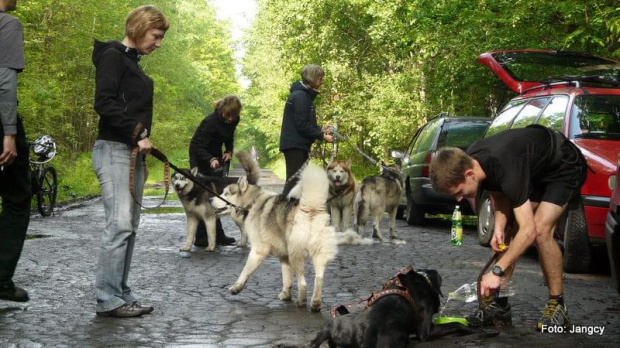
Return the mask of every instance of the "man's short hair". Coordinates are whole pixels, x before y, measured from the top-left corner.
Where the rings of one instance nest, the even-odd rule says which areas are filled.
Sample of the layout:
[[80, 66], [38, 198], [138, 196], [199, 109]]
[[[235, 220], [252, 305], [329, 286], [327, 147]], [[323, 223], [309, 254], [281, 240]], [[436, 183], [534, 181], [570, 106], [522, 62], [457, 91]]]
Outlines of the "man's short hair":
[[301, 72], [302, 82], [305, 84], [311, 83], [312, 85], [316, 85], [319, 78], [324, 77], [324, 71], [321, 66], [314, 64], [309, 64], [304, 67]]
[[465, 180], [465, 171], [473, 168], [473, 159], [462, 150], [455, 147], [445, 147], [438, 151], [432, 160], [429, 168], [431, 184], [436, 191], [442, 193], [447, 193], [449, 188], [459, 185]]
[[127, 16], [125, 23], [125, 35], [134, 42], [137, 43], [143, 38], [147, 31], [150, 28], [162, 30], [165, 32], [168, 30], [170, 23], [163, 13], [156, 7], [151, 5], [143, 5], [131, 11]]

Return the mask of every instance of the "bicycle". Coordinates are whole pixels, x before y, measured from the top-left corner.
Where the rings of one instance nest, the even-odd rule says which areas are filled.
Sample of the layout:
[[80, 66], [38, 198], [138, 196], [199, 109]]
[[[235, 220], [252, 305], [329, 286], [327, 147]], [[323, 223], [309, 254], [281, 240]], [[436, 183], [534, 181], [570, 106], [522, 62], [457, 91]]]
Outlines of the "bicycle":
[[56, 201], [58, 186], [56, 169], [52, 166], [48, 164], [56, 155], [56, 145], [52, 137], [48, 135], [44, 135], [38, 137], [35, 141], [30, 144], [31, 149], [34, 154], [30, 159], [30, 165], [32, 192], [36, 197], [38, 209], [42, 216], [50, 216], [53, 212]]

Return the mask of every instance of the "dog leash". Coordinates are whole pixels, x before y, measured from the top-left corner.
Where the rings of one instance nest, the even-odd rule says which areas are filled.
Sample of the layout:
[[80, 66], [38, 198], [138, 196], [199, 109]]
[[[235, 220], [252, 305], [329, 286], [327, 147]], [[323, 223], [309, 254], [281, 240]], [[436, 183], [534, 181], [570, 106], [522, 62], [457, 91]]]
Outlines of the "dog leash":
[[[145, 207], [136, 199], [135, 194], [135, 171], [136, 163], [139, 151], [139, 147], [135, 147], [131, 152], [130, 163], [130, 168], [129, 189], [134, 202], [144, 209], [154, 209], [159, 207], [165, 203], [167, 196], [169, 192], [170, 180], [170, 165], [166, 157], [157, 150], [153, 148], [151, 152], [155, 157], [161, 160], [164, 164], [164, 180], [165, 192], [164, 199], [157, 205], [153, 207]], [[149, 174], [148, 168], [144, 162], [145, 179], [145, 183]], [[152, 153], [155, 151], [163, 156], [163, 160], [159, 158]]]
[[[167, 157], [160, 151], [155, 148], [151, 148], [150, 154], [157, 159], [164, 163], [164, 183], [166, 190], [164, 199], [160, 204], [155, 207], [146, 208], [136, 201], [133, 184], [134, 180], [135, 163], [139, 148], [134, 148], [132, 152], [130, 174], [130, 191], [135, 202], [142, 207], [146, 209], [151, 209], [159, 207], [164, 203], [169, 191], [170, 179], [170, 167], [174, 170], [211, 194], [225, 202], [228, 205], [233, 207], [238, 211], [246, 211], [246, 209], [238, 206], [222, 197], [213, 190], [205, 185], [190, 172], [188, 172], [179, 168], [169, 161]], [[145, 169], [148, 176], [148, 171], [145, 165]]]
[[[376, 160], [369, 155], [364, 152], [357, 146], [349, 142], [350, 144], [353, 148], [355, 150], [370, 162], [374, 165], [380, 164], [383, 169], [389, 171], [398, 175], [400, 175], [400, 173], [398, 173], [393, 170], [387, 166], [385, 164], [383, 161], [380, 162]], [[336, 136], [336, 137], [348, 142], [349, 138], [339, 133], [334, 129], [332, 129], [332, 134]]]

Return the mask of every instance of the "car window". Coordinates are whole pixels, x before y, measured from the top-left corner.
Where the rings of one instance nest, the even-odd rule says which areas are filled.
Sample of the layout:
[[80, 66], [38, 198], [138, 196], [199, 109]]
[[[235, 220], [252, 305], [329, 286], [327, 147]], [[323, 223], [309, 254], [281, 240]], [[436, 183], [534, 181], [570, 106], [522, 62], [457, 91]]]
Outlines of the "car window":
[[555, 96], [547, 106], [543, 112], [540, 118], [537, 123], [558, 131], [563, 132], [563, 125], [567, 107], [569, 100], [568, 96]]
[[429, 150], [435, 138], [436, 133], [439, 121], [440, 120], [436, 120], [429, 123], [421, 132], [419, 136], [414, 145], [414, 148], [411, 155], [415, 155], [416, 153], [425, 152]]
[[514, 129], [519, 128], [523, 128], [529, 125], [534, 123], [537, 117], [550, 99], [550, 97], [546, 97], [542, 98], [536, 98], [532, 99], [524, 106], [515, 119], [511, 127]]
[[484, 136], [484, 137], [488, 137], [498, 133], [504, 130], [508, 129], [512, 121], [527, 100], [518, 100], [516, 101], [509, 102], [495, 118]]
[[465, 150], [474, 142], [480, 139], [490, 123], [489, 121], [464, 121], [455, 120], [445, 123], [440, 134], [436, 149], [446, 146], [457, 147]]
[[574, 106], [571, 112], [569, 134], [571, 138], [607, 139], [620, 140], [620, 95], [582, 95], [575, 98]]

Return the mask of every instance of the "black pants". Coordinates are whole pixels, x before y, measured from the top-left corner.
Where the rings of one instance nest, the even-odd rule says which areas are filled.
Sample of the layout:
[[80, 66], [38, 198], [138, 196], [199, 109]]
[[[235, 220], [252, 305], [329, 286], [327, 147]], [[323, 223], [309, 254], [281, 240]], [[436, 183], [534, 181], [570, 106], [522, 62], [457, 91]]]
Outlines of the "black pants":
[[286, 167], [286, 182], [282, 194], [287, 195], [299, 181], [299, 177], [295, 175], [308, 159], [309, 157], [309, 152], [304, 150], [298, 149], [290, 149], [282, 151], [284, 155], [285, 159]]
[[[189, 154], [190, 164], [191, 168], [198, 167], [198, 171], [202, 174], [207, 176], [211, 176], [222, 177], [224, 172], [223, 171], [213, 172], [210, 167], [206, 164], [199, 161], [196, 156], [191, 153]], [[195, 239], [197, 241], [204, 241], [203, 244], [207, 242], [207, 235], [206, 226], [204, 221], [200, 220], [197, 227]], [[225, 236], [221, 222], [218, 217], [216, 220], [216, 241], [218, 236]]]
[[[0, 214], [0, 286], [12, 284], [12, 278], [23, 248], [30, 217], [31, 186], [29, 164], [29, 148], [27, 144], [23, 124], [18, 117], [16, 140], [17, 156], [9, 166], [5, 166], [0, 173], [0, 197], [2, 201], [2, 210]], [[0, 140], [0, 154], [3, 150], [3, 142]], [[0, 136], [4, 136], [3, 130]]]

